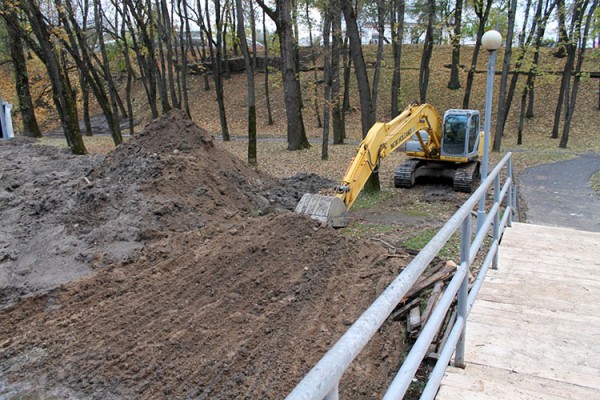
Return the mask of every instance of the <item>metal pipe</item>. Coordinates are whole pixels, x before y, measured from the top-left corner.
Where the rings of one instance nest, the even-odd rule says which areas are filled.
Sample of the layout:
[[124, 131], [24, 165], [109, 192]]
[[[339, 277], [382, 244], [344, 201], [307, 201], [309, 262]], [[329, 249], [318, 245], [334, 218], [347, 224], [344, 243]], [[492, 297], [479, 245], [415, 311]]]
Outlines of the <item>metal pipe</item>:
[[[496, 58], [496, 50], [493, 50], [489, 52], [489, 56], [487, 72], [485, 109], [484, 122], [484, 141], [483, 156], [480, 170], [482, 179], [487, 178], [489, 160], [488, 160], [490, 137], [491, 123], [491, 119], [493, 96], [493, 86]], [[485, 196], [480, 199], [479, 208], [477, 215], [477, 226], [476, 230], [478, 233], [482, 226], [485, 215]]]
[[[473, 263], [482, 245], [488, 230], [492, 223], [492, 222], [497, 215], [499, 216], [500, 208], [500, 203], [498, 202], [493, 205], [488, 214], [482, 226], [481, 230], [477, 234], [471, 245], [470, 264]], [[507, 180], [504, 185], [502, 190], [500, 192], [500, 199], [503, 199], [510, 187], [512, 180]]]
[[433, 312], [429, 320], [421, 332], [418, 338], [402, 365], [383, 398], [383, 400], [393, 400], [402, 398], [410, 385], [413, 377], [428, 349], [435, 335], [438, 331], [445, 317], [447, 312], [464, 280], [468, 278], [468, 267], [466, 262], [461, 264], [455, 275], [444, 292]]
[[330, 392], [325, 396], [324, 400], [339, 400], [339, 381]]
[[495, 175], [499, 174], [502, 168], [513, 154], [508, 152], [490, 174], [491, 179], [484, 180], [475, 192], [448, 221], [404, 270], [383, 292], [309, 372], [286, 398], [290, 400], [323, 399], [337, 386], [341, 377], [347, 368], [373, 336], [443, 246], [449, 239], [466, 217], [471, 215], [471, 211], [477, 204], [478, 199], [487, 191], [491, 184]]
[[[466, 265], [467, 270], [471, 264], [469, 264], [471, 241], [471, 214], [463, 221], [461, 232], [461, 266]], [[466, 274], [458, 292], [457, 316], [458, 315], [466, 320], [467, 316], [468, 284], [468, 274]], [[462, 368], [465, 367], [464, 353], [465, 353], [466, 326], [465, 326], [456, 347], [455, 362], [455, 366]], [[482, 230], [480, 233], [484, 233]]]
[[469, 264], [473, 263], [477, 255], [482, 247], [483, 243], [488, 231], [492, 224], [494, 216], [499, 210], [499, 206], [495, 205], [489, 211], [480, 231], [476, 235], [476, 236], [471, 245], [470, 252], [469, 260]]
[[477, 295], [484, 281], [485, 276], [493, 260], [494, 256], [497, 252], [498, 248], [498, 243], [494, 242], [490, 248], [490, 250], [487, 254], [485, 259], [469, 293], [468, 299], [467, 316], [470, 314], [473, 305], [475, 301]]
[[[495, 206], [500, 207], [500, 175], [496, 175], [494, 179], [494, 202]], [[494, 215], [493, 238], [496, 244], [499, 240], [499, 210]], [[493, 269], [497, 269], [498, 265], [498, 257], [497, 252], [493, 258], [492, 267]]]
[[429, 376], [428, 382], [422, 393], [420, 400], [433, 400], [436, 396], [440, 385], [457, 343], [461, 335], [466, 323], [465, 319], [459, 316], [456, 320], [454, 325], [444, 347], [441, 352], [434, 368]]

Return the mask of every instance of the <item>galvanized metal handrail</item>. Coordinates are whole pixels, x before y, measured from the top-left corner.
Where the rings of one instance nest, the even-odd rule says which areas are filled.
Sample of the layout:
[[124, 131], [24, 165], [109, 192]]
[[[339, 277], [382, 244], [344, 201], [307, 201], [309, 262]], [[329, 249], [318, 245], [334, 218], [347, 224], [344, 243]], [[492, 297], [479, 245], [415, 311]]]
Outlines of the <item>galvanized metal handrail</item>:
[[[444, 319], [458, 292], [458, 314], [448, 339], [430, 376], [421, 398], [434, 399], [451, 356], [455, 353], [455, 365], [464, 366], [464, 336], [467, 317], [486, 272], [490, 266], [497, 268], [497, 254], [499, 241], [505, 226], [510, 226], [516, 197], [512, 175], [512, 153], [507, 153], [471, 196], [437, 233], [428, 244], [395, 279], [309, 372], [288, 396], [287, 400], [337, 400], [339, 396], [339, 381], [347, 368], [373, 336], [457, 229], [461, 226], [461, 261], [456, 273], [442, 296], [385, 395], [384, 399], [398, 399], [404, 396], [427, 350]], [[471, 232], [471, 212], [494, 184], [494, 203], [473, 240]], [[479, 273], [468, 293], [468, 270], [482, 248], [484, 240], [493, 225], [493, 239]], [[506, 166], [506, 179], [500, 190], [501, 171]], [[501, 203], [506, 197], [506, 204], [503, 217], [500, 221]]]

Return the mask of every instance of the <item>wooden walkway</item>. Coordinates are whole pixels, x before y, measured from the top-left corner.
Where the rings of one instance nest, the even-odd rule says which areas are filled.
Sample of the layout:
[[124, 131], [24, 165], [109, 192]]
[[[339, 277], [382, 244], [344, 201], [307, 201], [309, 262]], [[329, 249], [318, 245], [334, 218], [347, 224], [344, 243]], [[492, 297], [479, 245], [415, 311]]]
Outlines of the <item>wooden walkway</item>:
[[600, 234], [566, 229], [514, 223], [512, 228], [506, 230], [500, 247], [498, 271], [490, 269], [468, 320], [467, 331], [466, 369], [448, 368], [436, 400], [469, 399], [600, 399]]

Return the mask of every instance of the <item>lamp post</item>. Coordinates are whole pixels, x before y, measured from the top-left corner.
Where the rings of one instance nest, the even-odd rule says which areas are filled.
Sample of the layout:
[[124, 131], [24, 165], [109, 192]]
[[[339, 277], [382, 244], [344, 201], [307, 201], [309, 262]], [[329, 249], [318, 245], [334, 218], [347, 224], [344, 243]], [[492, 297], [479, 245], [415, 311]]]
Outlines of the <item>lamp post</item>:
[[[482, 181], [487, 178], [488, 168], [488, 158], [490, 138], [493, 88], [496, 58], [496, 50], [501, 46], [502, 40], [501, 34], [495, 30], [490, 30], [485, 32], [481, 39], [482, 45], [488, 52], [489, 56], [487, 72], [485, 111], [484, 120], [484, 142], [483, 157], [480, 171]], [[480, 200], [479, 209], [477, 215], [477, 226], [476, 231], [478, 232], [482, 226], [485, 218], [485, 194]]]

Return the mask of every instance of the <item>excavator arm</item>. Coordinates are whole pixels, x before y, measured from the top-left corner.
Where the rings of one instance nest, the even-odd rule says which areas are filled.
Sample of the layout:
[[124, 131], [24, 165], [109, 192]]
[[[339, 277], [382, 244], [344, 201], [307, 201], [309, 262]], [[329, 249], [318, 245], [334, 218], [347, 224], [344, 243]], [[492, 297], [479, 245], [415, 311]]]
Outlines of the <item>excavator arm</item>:
[[[399, 116], [387, 123], [376, 123], [369, 131], [367, 135], [360, 145], [356, 155], [353, 159], [341, 183], [336, 189], [336, 196], [342, 199], [347, 209], [352, 206], [371, 174], [378, 169], [380, 161], [416, 135], [420, 142], [422, 148], [428, 158], [434, 158], [439, 155], [442, 126], [442, 121], [437, 111], [429, 104], [411, 104]], [[428, 140], [424, 140], [420, 131], [428, 132]]]
[[[295, 212], [303, 214], [307, 214], [314, 218], [327, 223], [335, 227], [342, 227], [348, 225], [347, 211], [352, 205], [364, 187], [371, 174], [379, 168], [380, 161], [410, 139], [416, 134], [423, 150], [431, 159], [439, 156], [442, 127], [442, 121], [437, 111], [429, 104], [414, 104], [407, 107], [399, 116], [387, 123], [376, 123], [370, 130], [360, 145], [356, 155], [352, 160], [342, 181], [336, 188], [336, 196], [327, 196], [312, 194], [305, 194], [297, 206]], [[422, 137], [421, 131], [428, 132], [428, 141]]]

